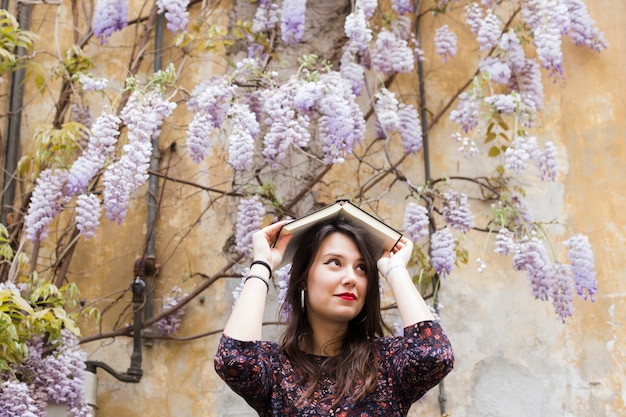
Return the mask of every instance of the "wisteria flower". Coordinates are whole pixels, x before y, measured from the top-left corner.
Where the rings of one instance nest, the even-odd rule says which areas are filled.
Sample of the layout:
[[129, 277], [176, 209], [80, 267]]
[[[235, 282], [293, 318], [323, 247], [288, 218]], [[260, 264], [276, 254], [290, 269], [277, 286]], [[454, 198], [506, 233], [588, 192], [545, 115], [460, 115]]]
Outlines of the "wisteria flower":
[[398, 130], [400, 122], [398, 111], [398, 101], [395, 97], [394, 93], [383, 87], [380, 91], [375, 94], [375, 99], [374, 108], [381, 127], [385, 132], [390, 133]]
[[516, 244], [514, 240], [514, 233], [507, 228], [503, 226], [498, 232], [495, 239], [495, 247], [494, 252], [505, 256], [510, 256], [515, 253], [516, 248]]
[[41, 403], [39, 407], [43, 410], [48, 402], [66, 405], [72, 417], [91, 417], [91, 408], [86, 404], [84, 391], [85, 381], [85, 369], [86, 353], [80, 349], [77, 336], [66, 329], [62, 329], [59, 344], [51, 354], [43, 355], [43, 341], [41, 337], [29, 341], [28, 350], [29, 354], [26, 360], [19, 367], [18, 372], [31, 380], [32, 398]]
[[292, 310], [292, 306], [288, 303], [286, 299], [289, 280], [290, 275], [289, 274], [291, 268], [291, 264], [288, 264], [274, 271], [274, 280], [278, 286], [278, 301], [280, 306], [280, 310], [281, 318], [286, 322]]
[[280, 20], [278, 9], [278, 5], [272, 0], [260, 0], [259, 4], [255, 13], [252, 26], [252, 31], [255, 33], [259, 33], [263, 31], [269, 31], [275, 28]]
[[262, 221], [265, 214], [265, 208], [258, 195], [256, 195], [248, 199], [242, 199], [238, 205], [235, 238], [235, 250], [241, 255], [247, 255], [252, 253], [252, 235], [261, 228]]
[[363, 90], [364, 86], [365, 74], [365, 70], [363, 66], [358, 64], [354, 61], [353, 54], [349, 53], [344, 53], [341, 61], [340, 72], [341, 76], [345, 79], [351, 84], [353, 93], [356, 96], [360, 96]]
[[148, 179], [148, 171], [152, 150], [152, 138], [159, 133], [163, 120], [173, 112], [176, 104], [168, 101], [156, 89], [144, 94], [136, 90], [131, 96], [120, 114], [128, 129], [128, 143], [123, 146], [123, 153], [118, 161], [110, 165], [103, 175], [104, 188], [103, 192], [105, 213], [111, 221], [116, 220], [121, 223], [125, 218], [130, 194], [138, 190]]
[[513, 29], [509, 29], [509, 31], [503, 33], [500, 39], [499, 46], [504, 53], [504, 55], [513, 68], [520, 69], [526, 65], [526, 59], [524, 51], [520, 43], [520, 41]]
[[532, 155], [537, 151], [537, 142], [535, 137], [530, 137], [516, 136], [513, 142], [512, 146], [508, 147], [505, 152], [505, 160], [504, 165], [506, 169], [510, 171], [515, 175], [520, 175], [527, 167]]
[[264, 121], [265, 125], [269, 126], [269, 130], [265, 135], [263, 141], [264, 145], [263, 156], [273, 169], [278, 168], [279, 164], [286, 156], [289, 148], [293, 146], [301, 148], [307, 146], [311, 137], [308, 129], [310, 118], [304, 111], [310, 110], [311, 106], [315, 106], [318, 98], [314, 95], [319, 90], [304, 88], [297, 101], [301, 111], [296, 110], [296, 94], [302, 84], [294, 77], [277, 89], [269, 89], [264, 92], [264, 109], [267, 116]]
[[474, 227], [474, 217], [469, 207], [467, 195], [463, 193], [454, 191], [443, 192], [442, 208], [441, 209], [443, 218], [446, 223], [453, 228], [462, 232], [466, 233]]
[[87, 239], [91, 238], [94, 234], [100, 223], [101, 210], [100, 201], [96, 195], [92, 194], [83, 194], [77, 197], [76, 216], [76, 226], [79, 231]]
[[457, 37], [455, 33], [450, 30], [447, 24], [445, 24], [435, 30], [434, 43], [436, 51], [440, 56], [443, 62], [447, 62], [449, 58], [451, 58], [455, 56], [457, 52]]
[[64, 192], [65, 185], [67, 178], [67, 170], [53, 170], [49, 168], [41, 172], [37, 180], [32, 194], [28, 212], [24, 219], [26, 236], [31, 241], [40, 241], [46, 238], [48, 235], [47, 227], [52, 221], [62, 210], [68, 199]]
[[490, 80], [502, 84], [507, 84], [511, 77], [511, 67], [505, 62], [495, 57], [487, 57], [479, 63], [479, 67], [481, 71], [489, 75]]
[[66, 187], [68, 195], [74, 195], [83, 192], [100, 169], [102, 169], [107, 159], [113, 154], [119, 133], [118, 127], [121, 121], [117, 116], [103, 111], [92, 127], [87, 148], [83, 154], [77, 158], [70, 168]]
[[363, 11], [357, 9], [357, 10], [346, 17], [344, 28], [346, 36], [357, 50], [362, 51], [368, 48], [368, 44], [373, 38], [371, 29], [369, 28]]
[[196, 163], [201, 163], [210, 151], [210, 143], [211, 135], [215, 127], [213, 121], [211, 114], [201, 113], [196, 113], [187, 128], [187, 144], [190, 157]]
[[158, 13], [164, 13], [167, 28], [175, 34], [186, 32], [186, 28], [189, 18], [189, 13], [187, 9], [189, 5], [189, 0], [156, 0], [156, 4]]
[[92, 23], [93, 27], [94, 36], [100, 40], [101, 44], [107, 43], [109, 37], [116, 31], [122, 30], [127, 26], [128, 14], [128, 0], [98, 0], [96, 6]]
[[356, 3], [356, 9], [361, 10], [362, 10], [366, 18], [370, 19], [374, 14], [378, 5], [378, 0], [357, 0]]
[[231, 108], [229, 112], [231, 119], [232, 131], [229, 137], [229, 162], [236, 171], [241, 171], [249, 168], [252, 164], [255, 140], [259, 134], [259, 124], [254, 115], [246, 104], [236, 103]]
[[570, 270], [569, 266], [557, 262], [554, 267], [555, 274], [552, 289], [551, 297], [555, 312], [564, 324], [566, 318], [572, 316], [573, 310], [573, 292], [574, 294], [573, 283], [570, 274]]
[[555, 144], [551, 141], [547, 141], [543, 150], [538, 150], [535, 152], [533, 160], [540, 172], [540, 177], [542, 181], [548, 181], [552, 182], [555, 181], [558, 169], [557, 158], [557, 150]]
[[468, 136], [464, 136], [457, 132], [452, 135], [453, 139], [461, 145], [456, 149], [462, 153], [465, 158], [470, 158], [480, 153], [480, 151], [477, 146], [476, 142]]
[[413, 51], [409, 46], [407, 41], [399, 37], [396, 33], [384, 29], [379, 32], [374, 44], [371, 48], [371, 56], [374, 69], [388, 75], [395, 72], [402, 73], [407, 73], [413, 71], [415, 62], [415, 55]]
[[100, 91], [106, 88], [108, 83], [108, 79], [104, 78], [94, 78], [85, 74], [80, 73], [78, 80], [82, 86], [83, 90], [88, 91]]
[[409, 202], [405, 208], [404, 221], [404, 229], [409, 237], [413, 242], [417, 242], [421, 238], [425, 236], [429, 233], [429, 221], [428, 212], [426, 208], [414, 202]]
[[485, 102], [494, 108], [496, 112], [503, 114], [510, 115], [514, 114], [519, 104], [520, 97], [518, 93], [513, 92], [510, 94], [495, 94], [491, 96], [485, 98]]
[[[160, 335], [165, 336], [169, 336], [175, 333], [180, 328], [185, 311], [185, 306], [184, 306], [177, 309], [177, 310], [163, 318], [156, 323], [156, 327]], [[179, 304], [181, 300], [189, 295], [176, 285], [172, 289], [170, 294], [165, 298], [163, 306], [163, 311], [170, 310]]]
[[410, 0], [392, 0], [392, 10], [401, 15], [413, 12], [414, 8], [413, 6], [413, 2]]
[[399, 130], [402, 140], [403, 147], [408, 154], [410, 154], [419, 152], [422, 148], [423, 143], [421, 122], [417, 110], [412, 105], [400, 103], [398, 112], [399, 122]]
[[535, 298], [544, 301], [548, 301], [552, 293], [555, 282], [555, 267], [549, 257], [544, 243], [535, 236], [530, 238], [526, 238], [516, 246], [516, 252], [513, 256], [513, 266], [515, 270], [527, 272], [530, 280], [530, 284]]
[[15, 379], [8, 379], [0, 382], [0, 415], [5, 416], [38, 417], [40, 413], [39, 407], [37, 407], [36, 401], [32, 398], [32, 394], [28, 385], [24, 382], [19, 381]]
[[322, 115], [318, 121], [321, 142], [324, 154], [323, 162], [331, 164], [343, 162], [348, 154], [352, 153], [355, 146], [362, 142], [365, 134], [365, 121], [362, 113], [357, 103], [350, 84], [337, 72], [333, 71], [322, 75], [319, 81], [323, 94], [318, 103], [318, 110]]
[[489, 9], [484, 19], [481, 21], [477, 36], [477, 42], [478, 40], [480, 50], [488, 50], [497, 46], [501, 33], [500, 29], [501, 25], [500, 19]]
[[451, 120], [459, 124], [462, 130], [466, 133], [474, 129], [478, 124], [480, 116], [480, 97], [476, 91], [474, 89], [461, 93], [458, 98], [458, 104], [457, 109], [451, 111], [450, 116]]
[[598, 52], [608, 47], [608, 43], [603, 33], [599, 31], [594, 22], [589, 15], [586, 7], [582, 0], [568, 0], [567, 4], [570, 23], [567, 29], [567, 35], [573, 40], [576, 45], [584, 45]]
[[301, 41], [304, 33], [304, 27], [306, 7], [306, 0], [284, 0], [281, 15], [281, 40], [287, 45], [293, 45]]
[[572, 272], [576, 290], [585, 300], [589, 297], [594, 302], [593, 296], [597, 290], [597, 283], [594, 270], [595, 266], [594, 255], [588, 240], [588, 237], [581, 234], [577, 234], [564, 242], [565, 246], [569, 249], [567, 255], [568, 260], [572, 263]]
[[474, 34], [478, 35], [482, 24], [483, 11], [479, 4], [475, 2], [467, 5], [464, 8], [466, 18], [466, 22], [470, 29]]
[[456, 258], [455, 249], [456, 242], [449, 228], [443, 228], [434, 233], [431, 238], [431, 263], [436, 272], [441, 276], [449, 275], [453, 270]]

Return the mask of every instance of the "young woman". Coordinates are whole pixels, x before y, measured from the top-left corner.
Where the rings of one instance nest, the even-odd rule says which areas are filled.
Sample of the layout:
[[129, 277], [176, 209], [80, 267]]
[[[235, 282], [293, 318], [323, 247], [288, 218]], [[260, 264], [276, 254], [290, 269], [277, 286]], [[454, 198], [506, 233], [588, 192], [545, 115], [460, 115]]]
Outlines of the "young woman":
[[[343, 417], [386, 416], [406, 416], [411, 405], [446, 376], [452, 370], [454, 359], [449, 341], [412, 282], [406, 267], [414, 244], [403, 237], [391, 253], [379, 254], [364, 230], [342, 219], [317, 224], [308, 232], [294, 255], [286, 297], [289, 313], [287, 327], [280, 344], [261, 340], [263, 311], [272, 269], [280, 263], [288, 238], [282, 238], [272, 247], [283, 222], [268, 226], [253, 236], [254, 260], [250, 272], [222, 336], [215, 358], [215, 369], [222, 379], [262, 416], [339, 416]], [[404, 337], [383, 336], [384, 323], [381, 316], [378, 278], [380, 270], [395, 298], [404, 328]]]

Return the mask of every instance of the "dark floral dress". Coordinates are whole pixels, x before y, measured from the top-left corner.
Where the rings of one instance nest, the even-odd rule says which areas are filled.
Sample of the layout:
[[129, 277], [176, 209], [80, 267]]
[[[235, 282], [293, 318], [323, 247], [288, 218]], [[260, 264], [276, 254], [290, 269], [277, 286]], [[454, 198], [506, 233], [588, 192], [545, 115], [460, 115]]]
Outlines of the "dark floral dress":
[[[302, 374], [280, 350], [276, 343], [266, 341], [244, 342], [222, 335], [214, 362], [216, 371], [226, 383], [262, 416], [325, 416], [350, 417], [383, 416], [387, 417], [406, 416], [411, 405], [445, 377], [452, 370], [454, 362], [453, 352], [448, 338], [437, 322], [425, 321], [406, 327], [403, 337], [383, 337], [376, 341], [380, 359], [377, 389], [362, 401], [354, 404], [349, 401], [333, 406], [331, 401], [336, 390], [332, 379], [322, 377], [312, 398], [301, 405], [296, 405], [305, 387], [296, 385]], [[325, 357], [315, 356], [315, 360], [321, 362]]]

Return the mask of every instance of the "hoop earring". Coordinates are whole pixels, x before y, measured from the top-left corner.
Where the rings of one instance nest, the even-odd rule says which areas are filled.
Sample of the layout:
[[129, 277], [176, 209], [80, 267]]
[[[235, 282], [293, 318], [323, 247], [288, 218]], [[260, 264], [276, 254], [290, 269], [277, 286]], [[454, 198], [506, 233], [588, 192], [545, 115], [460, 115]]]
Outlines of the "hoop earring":
[[302, 288], [300, 292], [300, 298], [302, 311], [305, 312], [305, 299], [306, 293], [304, 288]]
[[364, 315], [362, 319], [359, 321], [358, 321], [354, 323], [360, 324], [365, 322], [367, 318], [367, 315]]

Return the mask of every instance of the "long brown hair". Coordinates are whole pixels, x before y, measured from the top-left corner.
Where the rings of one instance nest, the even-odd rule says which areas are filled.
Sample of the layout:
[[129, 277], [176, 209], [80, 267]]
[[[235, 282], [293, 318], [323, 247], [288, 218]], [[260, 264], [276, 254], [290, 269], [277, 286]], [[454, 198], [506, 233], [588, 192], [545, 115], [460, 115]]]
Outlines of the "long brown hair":
[[[286, 330], [281, 341], [281, 348], [288, 358], [303, 371], [303, 379], [297, 382], [307, 387], [299, 402], [305, 401], [311, 397], [322, 374], [335, 376], [337, 390], [337, 395], [332, 403], [336, 404], [345, 398], [354, 403], [363, 399], [375, 390], [377, 381], [378, 361], [374, 340], [383, 335], [384, 322], [381, 316], [379, 278], [376, 262], [382, 254], [376, 253], [376, 247], [363, 229], [340, 218], [314, 225], [303, 239], [294, 256], [285, 299], [289, 313]], [[302, 351], [302, 339], [312, 334], [312, 329], [301, 306], [300, 295], [301, 289], [305, 288], [309, 271], [319, 249], [325, 239], [333, 233], [342, 233], [354, 241], [365, 263], [367, 278], [367, 287], [365, 303], [358, 315], [348, 323], [348, 329], [340, 340], [330, 342], [340, 344], [340, 354], [326, 359], [319, 365], [312, 356]]]

